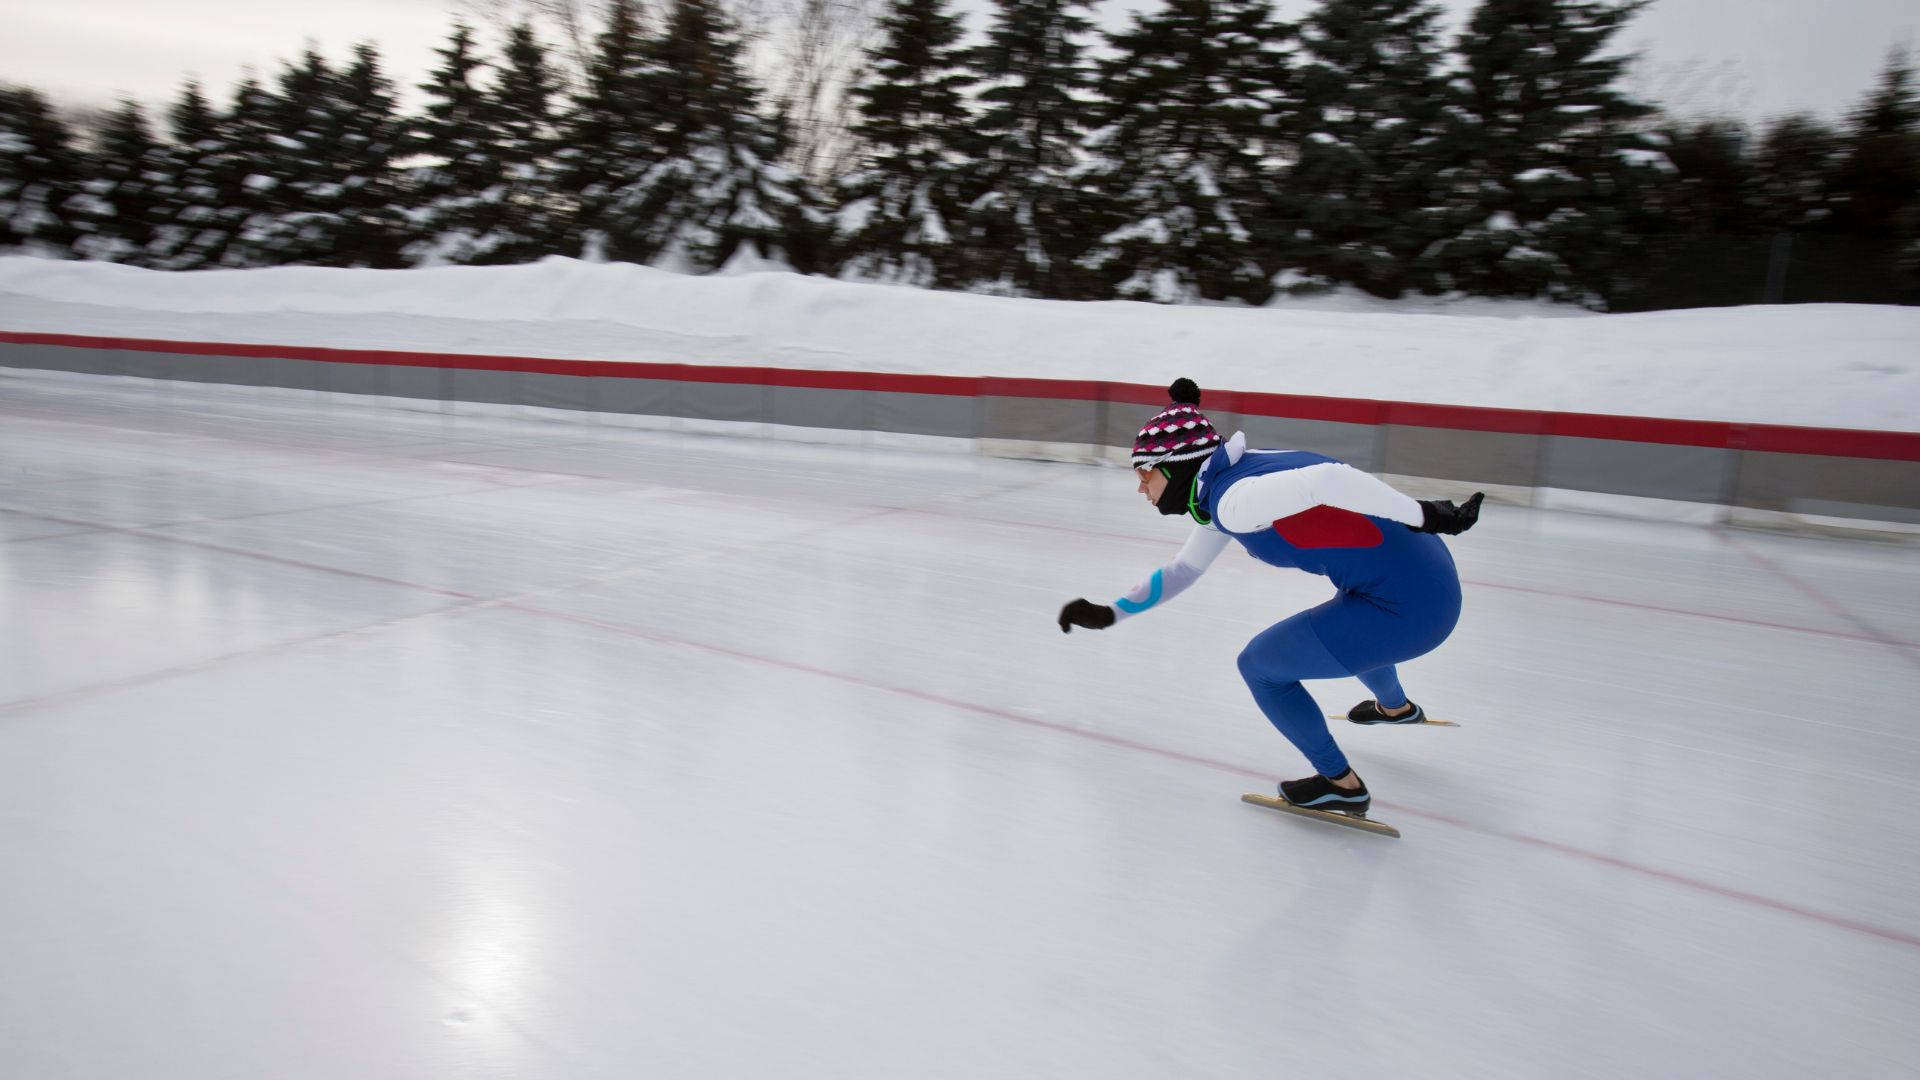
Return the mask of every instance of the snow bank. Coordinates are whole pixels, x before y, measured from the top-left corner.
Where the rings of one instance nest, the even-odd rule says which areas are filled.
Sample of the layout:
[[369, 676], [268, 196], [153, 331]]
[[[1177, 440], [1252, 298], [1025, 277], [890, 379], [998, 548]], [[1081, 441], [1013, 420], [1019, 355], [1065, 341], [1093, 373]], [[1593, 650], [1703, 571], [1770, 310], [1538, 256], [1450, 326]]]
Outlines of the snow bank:
[[1278, 302], [1265, 308], [1017, 300], [761, 272], [695, 277], [635, 266], [551, 258], [530, 266], [387, 271], [304, 268], [165, 273], [107, 264], [0, 257], [0, 329], [110, 335], [591, 359], [755, 365], [892, 372], [1092, 379], [1158, 384], [1188, 374], [1204, 387], [1514, 408], [1898, 430], [1920, 429], [1920, 309], [1855, 305], [1762, 306], [1602, 316], [1538, 304], [1483, 301], [1390, 303], [1348, 296]]

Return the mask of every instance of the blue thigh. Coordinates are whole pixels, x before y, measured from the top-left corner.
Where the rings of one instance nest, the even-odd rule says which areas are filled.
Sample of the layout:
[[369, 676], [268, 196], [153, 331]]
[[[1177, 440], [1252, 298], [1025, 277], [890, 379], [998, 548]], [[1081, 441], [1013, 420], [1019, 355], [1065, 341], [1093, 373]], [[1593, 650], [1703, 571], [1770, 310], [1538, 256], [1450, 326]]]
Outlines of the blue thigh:
[[1310, 612], [1303, 612], [1281, 622], [1254, 637], [1239, 655], [1238, 667], [1260, 708], [1274, 726], [1304, 755], [1319, 773], [1332, 778], [1348, 770], [1347, 760], [1328, 730], [1325, 714], [1301, 684], [1301, 680], [1345, 677], [1353, 673], [1328, 651], [1310, 622]]

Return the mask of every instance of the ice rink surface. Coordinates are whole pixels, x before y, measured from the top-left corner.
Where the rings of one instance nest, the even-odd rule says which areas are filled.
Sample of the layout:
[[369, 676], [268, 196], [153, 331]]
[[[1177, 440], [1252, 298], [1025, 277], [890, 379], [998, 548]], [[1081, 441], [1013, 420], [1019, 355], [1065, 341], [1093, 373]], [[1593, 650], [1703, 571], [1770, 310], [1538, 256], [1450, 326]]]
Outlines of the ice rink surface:
[[[1459, 729], [1338, 727], [1398, 842], [1262, 811], [1237, 798], [1310, 770], [1255, 709], [1233, 666], [1246, 638], [1330, 593], [1323, 580], [1260, 566], [1234, 549], [1178, 601], [1105, 633], [1059, 633], [1054, 612], [1069, 597], [1110, 600], [1172, 555], [1187, 526], [1152, 514], [1124, 469], [426, 412], [182, 387], [0, 377], [0, 1074], [24, 1078], [1245, 1077], [1913, 1077], [1920, 1042], [1920, 546], [1706, 528], [1495, 506], [1453, 547], [1467, 607], [1450, 642], [1402, 670], [1410, 695]], [[1352, 680], [1308, 685], [1331, 712], [1365, 696]]]

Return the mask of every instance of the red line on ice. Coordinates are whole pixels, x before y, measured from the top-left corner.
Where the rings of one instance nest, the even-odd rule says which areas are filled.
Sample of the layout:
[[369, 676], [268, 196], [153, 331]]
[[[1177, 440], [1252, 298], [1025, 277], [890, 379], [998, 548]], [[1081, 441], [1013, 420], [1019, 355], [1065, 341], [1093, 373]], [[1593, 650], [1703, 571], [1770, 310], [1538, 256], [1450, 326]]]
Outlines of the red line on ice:
[[[511, 602], [502, 606], [541, 616], [574, 622], [630, 636], [813, 675], [1122, 748], [1266, 782], [1274, 780], [1267, 772], [1133, 739], [1080, 728], [992, 707], [893, 685], [842, 672], [664, 634], [616, 622]], [[1901, 944], [1920, 948], [1920, 935], [1818, 910], [1538, 836], [1488, 827], [1449, 815], [1400, 804], [1380, 803], [1397, 814], [1407, 814], [1486, 836], [1536, 847]]]

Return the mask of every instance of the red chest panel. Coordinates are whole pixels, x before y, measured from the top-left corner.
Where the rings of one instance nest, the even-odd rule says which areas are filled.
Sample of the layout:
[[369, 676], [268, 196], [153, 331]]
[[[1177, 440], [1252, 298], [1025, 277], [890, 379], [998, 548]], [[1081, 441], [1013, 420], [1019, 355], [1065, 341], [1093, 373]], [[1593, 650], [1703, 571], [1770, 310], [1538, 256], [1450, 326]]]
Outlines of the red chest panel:
[[1287, 542], [1300, 549], [1374, 547], [1382, 544], [1382, 534], [1373, 521], [1361, 514], [1324, 505], [1320, 505], [1294, 515], [1274, 521], [1272, 527]]

